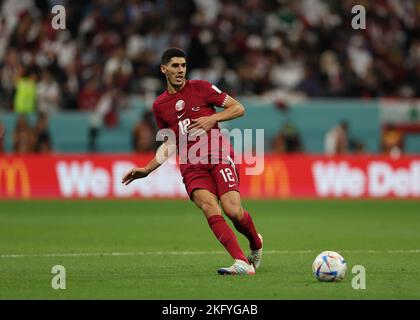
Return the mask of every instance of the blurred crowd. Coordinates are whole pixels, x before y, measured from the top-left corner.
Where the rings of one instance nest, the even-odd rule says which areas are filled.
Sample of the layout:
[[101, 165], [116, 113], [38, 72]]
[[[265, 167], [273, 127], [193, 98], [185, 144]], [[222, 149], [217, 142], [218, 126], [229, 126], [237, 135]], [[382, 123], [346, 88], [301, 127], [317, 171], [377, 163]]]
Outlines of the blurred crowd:
[[[150, 107], [156, 95], [164, 89], [159, 67], [161, 52], [171, 45], [184, 48], [188, 55], [189, 79], [206, 79], [235, 96], [256, 95], [277, 101], [289, 97], [420, 97], [420, 0], [346, 0], [338, 1], [316, 0], [97, 0], [3, 0], [0, 4], [0, 110], [13, 110], [20, 114], [39, 112], [47, 115], [60, 110], [94, 110], [90, 135], [93, 151], [98, 129], [102, 123], [109, 127], [116, 125], [119, 110], [130, 107], [132, 101], [141, 98]], [[367, 21], [365, 30], [354, 30], [351, 23], [354, 16], [351, 9], [355, 4], [366, 7]], [[54, 16], [50, 9], [57, 4], [63, 5], [66, 10], [66, 30], [54, 30], [51, 23]], [[293, 141], [278, 139], [272, 148], [301, 150], [301, 143], [293, 137]], [[135, 129], [144, 136], [150, 134], [146, 121]], [[294, 135], [293, 127], [286, 126], [280, 137]], [[133, 138], [133, 147], [143, 149], [143, 139]], [[0, 126], [0, 143], [2, 138], [2, 130]]]
[[[366, 153], [366, 149], [365, 142], [357, 138], [353, 137], [350, 133], [350, 125], [348, 121], [344, 119], [327, 130], [324, 136], [324, 154], [331, 156], [343, 155], [347, 155], [351, 154], [358, 155]], [[288, 120], [281, 127], [271, 140], [271, 146], [270, 151], [274, 153], [301, 153], [306, 151], [299, 129], [292, 121]], [[398, 157], [405, 152], [405, 140], [406, 136], [405, 132], [392, 123], [386, 123], [381, 130], [379, 148], [380, 153], [394, 157]]]
[[[4, 0], [1, 5], [0, 32], [0, 108], [24, 113], [36, 111], [51, 112], [62, 109], [79, 110], [94, 110], [102, 97], [110, 90], [117, 90], [116, 108], [127, 107], [130, 96], [140, 96], [150, 102], [163, 88], [158, 66], [161, 52], [169, 46], [179, 46], [187, 51], [189, 63], [189, 78], [201, 78], [216, 84], [233, 95], [259, 95], [272, 97], [294, 94], [306, 96], [353, 97], [420, 96], [420, 0], [333, 1], [319, 0], [290, 1], [286, 0], [122, 0], [62, 1], [50, 0]], [[353, 30], [351, 24], [354, 14], [350, 11], [355, 4], [365, 5], [367, 12], [366, 30]], [[54, 30], [51, 24], [53, 16], [51, 9], [54, 4], [63, 4], [66, 10], [66, 30]]]
[[[38, 113], [35, 123], [32, 125], [24, 114], [20, 114], [16, 119], [15, 126], [11, 136], [12, 138], [11, 148], [13, 153], [50, 153], [53, 149], [52, 140], [49, 129], [48, 118], [47, 113]], [[4, 125], [0, 122], [0, 154], [5, 152], [5, 133], [6, 133]]]

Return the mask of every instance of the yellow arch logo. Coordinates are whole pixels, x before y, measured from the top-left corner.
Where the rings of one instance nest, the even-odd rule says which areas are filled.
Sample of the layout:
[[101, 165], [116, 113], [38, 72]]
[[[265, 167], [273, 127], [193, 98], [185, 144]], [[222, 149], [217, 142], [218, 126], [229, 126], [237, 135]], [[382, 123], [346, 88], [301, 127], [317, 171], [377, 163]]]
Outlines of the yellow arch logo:
[[20, 179], [21, 193], [21, 197], [26, 198], [30, 198], [31, 193], [30, 188], [29, 177], [26, 165], [21, 159], [15, 159], [10, 162], [4, 159], [0, 159], [0, 191], [3, 184], [3, 178], [4, 176], [5, 193], [7, 197], [15, 197], [17, 193], [17, 183], [19, 177]]
[[251, 197], [261, 197], [264, 195], [270, 197], [279, 197], [284, 198], [290, 196], [290, 183], [289, 178], [288, 171], [283, 160], [276, 159], [264, 164], [264, 172], [260, 175], [252, 176], [250, 180], [250, 193]]

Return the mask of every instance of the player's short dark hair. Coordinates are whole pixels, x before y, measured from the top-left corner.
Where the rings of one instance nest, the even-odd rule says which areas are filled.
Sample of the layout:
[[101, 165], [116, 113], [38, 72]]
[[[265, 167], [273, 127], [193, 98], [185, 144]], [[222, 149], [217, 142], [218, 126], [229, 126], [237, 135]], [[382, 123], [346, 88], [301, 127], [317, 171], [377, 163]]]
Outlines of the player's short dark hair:
[[170, 58], [177, 57], [186, 58], [186, 54], [185, 53], [182, 49], [176, 47], [173, 47], [169, 48], [162, 54], [161, 59], [161, 64], [166, 65], [172, 59]]

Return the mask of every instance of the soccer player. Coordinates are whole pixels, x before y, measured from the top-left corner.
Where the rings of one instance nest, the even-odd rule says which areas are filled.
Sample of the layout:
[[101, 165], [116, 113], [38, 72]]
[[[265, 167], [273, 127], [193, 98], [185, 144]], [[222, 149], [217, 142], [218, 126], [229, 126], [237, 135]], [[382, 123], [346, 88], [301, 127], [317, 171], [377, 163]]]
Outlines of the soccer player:
[[[157, 158], [163, 155], [165, 161], [169, 158], [173, 149], [173, 143], [176, 143], [176, 149], [180, 157], [189, 155], [188, 151], [196, 144], [205, 141], [209, 147], [199, 156], [207, 161], [192, 161], [187, 157], [186, 161], [180, 161], [180, 169], [186, 189], [190, 198], [204, 214], [215, 236], [235, 261], [232, 266], [218, 269], [218, 273], [222, 275], [253, 274], [260, 265], [262, 257], [262, 237], [257, 232], [250, 214], [242, 207], [239, 189], [239, 179], [236, 166], [232, 160], [233, 156], [233, 147], [219, 135], [214, 133], [220, 133], [218, 122], [226, 121], [243, 116], [244, 108], [240, 103], [207, 81], [197, 80], [186, 80], [186, 72], [187, 68], [186, 55], [180, 48], [169, 48], [161, 56], [161, 72], [165, 75], [167, 83], [167, 90], [156, 99], [153, 105], [153, 112], [160, 129], [168, 128], [175, 132], [176, 142], [165, 141], [159, 148], [155, 157], [143, 168], [134, 168], [124, 176], [122, 182], [126, 185], [137, 179], [146, 177], [163, 163]], [[219, 205], [219, 201], [224, 212], [231, 220], [238, 231], [244, 235], [249, 241], [251, 251], [248, 257], [245, 256], [234, 233], [225, 220]], [[222, 147], [214, 148], [212, 142], [217, 139], [222, 140]], [[206, 138], [198, 141], [188, 138], [190, 135], [202, 138], [203, 133]], [[180, 151], [182, 142], [186, 144], [187, 152]], [[214, 106], [223, 107], [224, 111], [216, 112]]]

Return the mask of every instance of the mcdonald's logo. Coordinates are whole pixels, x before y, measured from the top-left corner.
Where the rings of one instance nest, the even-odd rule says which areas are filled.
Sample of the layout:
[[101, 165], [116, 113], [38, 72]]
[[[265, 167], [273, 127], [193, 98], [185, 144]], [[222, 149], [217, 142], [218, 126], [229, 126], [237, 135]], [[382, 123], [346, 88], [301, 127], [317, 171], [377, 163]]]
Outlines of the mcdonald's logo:
[[251, 177], [250, 182], [250, 196], [255, 198], [262, 197], [277, 197], [284, 198], [290, 196], [290, 184], [288, 171], [283, 160], [276, 159], [264, 164], [264, 172], [260, 175], [256, 175]]
[[18, 178], [20, 179], [20, 183], [21, 197], [26, 198], [30, 198], [30, 190], [29, 177], [26, 165], [21, 159], [15, 159], [10, 162], [4, 159], [0, 159], [0, 195], [3, 194], [2, 189], [3, 185], [5, 186], [5, 190], [4, 194], [8, 197], [14, 197], [17, 195], [18, 187]]

